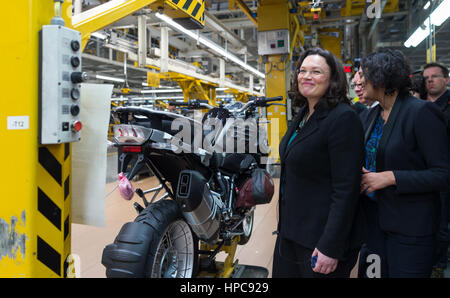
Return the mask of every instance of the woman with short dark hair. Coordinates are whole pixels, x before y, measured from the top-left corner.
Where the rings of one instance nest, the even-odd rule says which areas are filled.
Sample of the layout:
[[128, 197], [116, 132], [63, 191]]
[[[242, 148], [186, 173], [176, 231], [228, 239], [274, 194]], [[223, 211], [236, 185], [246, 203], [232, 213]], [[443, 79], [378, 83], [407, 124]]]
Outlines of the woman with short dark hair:
[[[361, 182], [362, 202], [366, 214], [368, 230], [366, 242], [367, 250], [366, 255], [375, 254], [381, 258], [381, 277], [429, 277], [432, 269], [432, 260], [440, 212], [439, 191], [447, 188], [450, 177], [448, 143], [443, 115], [432, 104], [409, 95], [411, 85], [410, 68], [403, 54], [397, 50], [384, 49], [369, 55], [362, 59], [360, 72], [364, 89], [364, 97], [378, 101], [379, 105], [370, 110], [362, 120], [365, 133], [365, 160]], [[366, 258], [362, 255], [360, 262], [366, 262]]]
[[304, 52], [298, 62], [291, 94], [295, 104], [300, 106], [299, 112], [280, 143], [281, 174], [280, 181], [278, 236], [274, 252], [272, 277], [349, 277], [351, 270], [355, 264], [362, 239], [362, 219], [359, 210], [359, 196], [360, 174], [363, 156], [363, 133], [360, 120], [350, 105], [350, 101], [347, 97], [348, 85], [343, 67], [339, 60], [330, 52], [317, 48], [313, 48]]

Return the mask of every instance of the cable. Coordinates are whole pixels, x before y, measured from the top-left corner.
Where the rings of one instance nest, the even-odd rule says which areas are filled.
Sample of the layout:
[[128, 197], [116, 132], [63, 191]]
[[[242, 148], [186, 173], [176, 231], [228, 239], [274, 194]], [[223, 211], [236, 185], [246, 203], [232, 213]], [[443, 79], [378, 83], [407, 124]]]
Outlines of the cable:
[[117, 184], [114, 189], [105, 196], [106, 199], [108, 197], [118, 188], [119, 184]]

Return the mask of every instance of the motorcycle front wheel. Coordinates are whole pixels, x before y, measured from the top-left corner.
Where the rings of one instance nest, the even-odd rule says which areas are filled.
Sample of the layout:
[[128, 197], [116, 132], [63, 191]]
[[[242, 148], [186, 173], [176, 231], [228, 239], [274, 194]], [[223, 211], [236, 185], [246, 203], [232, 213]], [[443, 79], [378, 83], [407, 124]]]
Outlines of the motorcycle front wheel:
[[239, 226], [240, 229], [242, 229], [243, 233], [240, 237], [239, 243], [237, 244], [242, 245], [243, 245], [247, 244], [250, 239], [252, 233], [254, 220], [254, 210], [247, 215], [246, 215], [243, 221]]

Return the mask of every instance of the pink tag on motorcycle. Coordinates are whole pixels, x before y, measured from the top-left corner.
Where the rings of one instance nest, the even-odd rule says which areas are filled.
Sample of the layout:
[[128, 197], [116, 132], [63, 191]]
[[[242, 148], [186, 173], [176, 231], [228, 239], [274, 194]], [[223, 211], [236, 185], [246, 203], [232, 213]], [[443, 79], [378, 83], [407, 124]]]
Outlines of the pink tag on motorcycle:
[[131, 183], [123, 173], [119, 173], [118, 176], [119, 181], [118, 188], [119, 186], [119, 191], [122, 197], [126, 200], [130, 200], [133, 198], [134, 194], [134, 189]]

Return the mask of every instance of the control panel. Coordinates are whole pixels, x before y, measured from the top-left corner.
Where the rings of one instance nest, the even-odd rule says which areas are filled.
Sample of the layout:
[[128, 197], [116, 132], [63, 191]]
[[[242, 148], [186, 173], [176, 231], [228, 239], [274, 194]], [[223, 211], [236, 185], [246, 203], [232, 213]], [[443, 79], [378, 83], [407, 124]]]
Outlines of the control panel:
[[80, 131], [82, 128], [82, 124], [80, 120], [80, 83], [87, 79], [87, 75], [81, 71], [81, 34], [77, 31], [71, 29], [60, 25], [45, 25], [40, 32], [40, 82], [39, 86], [40, 90], [39, 95], [39, 144], [55, 144], [72, 142], [81, 140]]
[[258, 55], [265, 55], [284, 54], [288, 54], [290, 49], [289, 38], [289, 30], [282, 29], [284, 30], [264, 31], [258, 32]]

